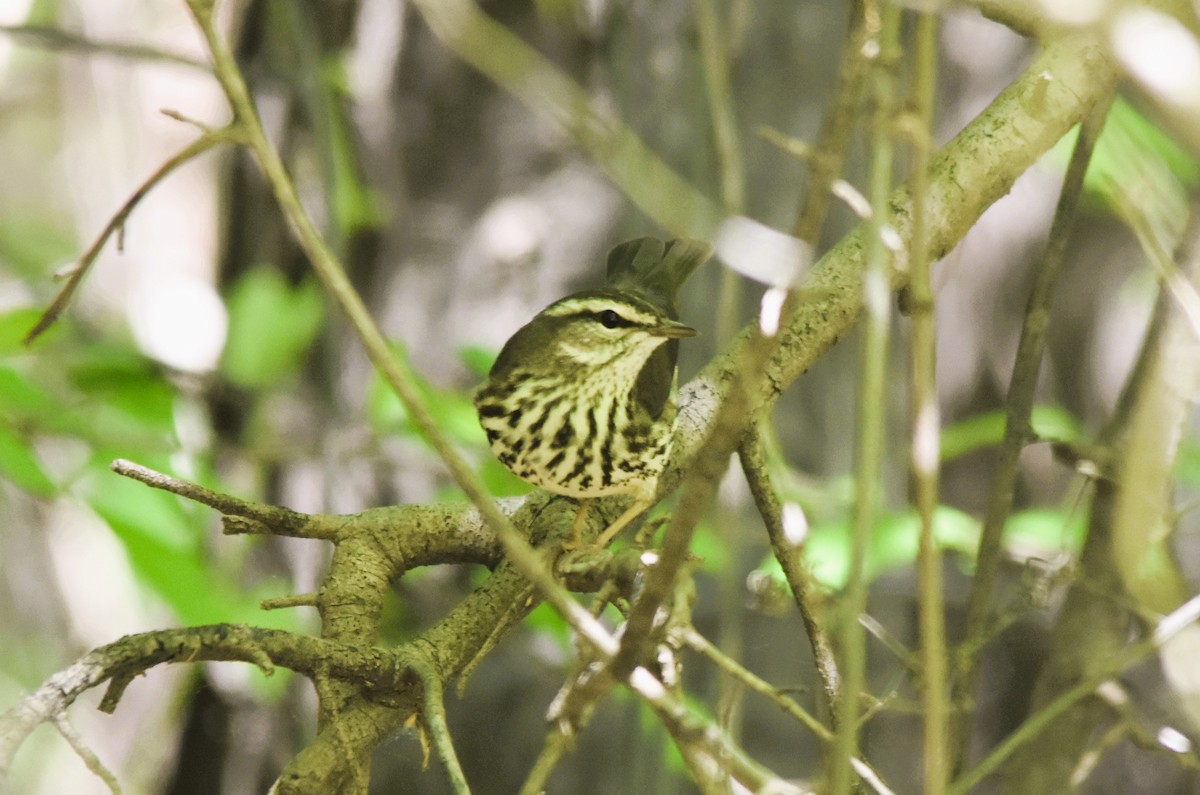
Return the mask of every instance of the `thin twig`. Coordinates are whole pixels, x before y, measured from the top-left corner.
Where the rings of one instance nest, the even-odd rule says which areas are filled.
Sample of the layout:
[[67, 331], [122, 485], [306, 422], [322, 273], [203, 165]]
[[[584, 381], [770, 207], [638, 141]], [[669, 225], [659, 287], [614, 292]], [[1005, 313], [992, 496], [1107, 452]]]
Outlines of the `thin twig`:
[[219, 129], [208, 130], [158, 167], [148, 179], [142, 183], [109, 221], [101, 233], [70, 270], [66, 281], [53, 301], [22, 341], [28, 346], [53, 325], [65, 310], [75, 292], [110, 238], [115, 234], [119, 238], [130, 215], [143, 198], [160, 182], [179, 167], [218, 145], [240, 142], [240, 130], [234, 125]]
[[546, 791], [546, 784], [550, 775], [569, 748], [570, 738], [560, 731], [553, 727], [547, 732], [542, 750], [528, 774], [520, 790], [518, 795], [540, 795]]
[[763, 450], [761, 431], [756, 428], [743, 439], [738, 451], [743, 471], [758, 510], [765, 524], [773, 553], [780, 566], [799, 611], [806, 630], [825, 699], [825, 706], [835, 723], [837, 718], [836, 707], [839, 699], [840, 679], [836, 659], [828, 637], [816, 618], [816, 613], [808, 601], [814, 582], [805, 565], [802, 546], [789, 539], [783, 523], [782, 508], [771, 482]]
[[[835, 741], [835, 734], [793, 700], [781, 694], [779, 690], [744, 667], [712, 645], [703, 635], [691, 628], [683, 634], [685, 644], [707, 658], [727, 673], [736, 678], [750, 689], [766, 697], [783, 711], [803, 724], [827, 744]], [[874, 769], [865, 760], [855, 757], [851, 763], [855, 771], [880, 795], [889, 795], [893, 792]]]
[[870, 83], [873, 106], [870, 181], [873, 215], [867, 226], [863, 303], [865, 311], [858, 403], [858, 434], [854, 464], [855, 498], [851, 517], [852, 535], [850, 566], [843, 601], [848, 620], [843, 621], [840, 642], [843, 677], [835, 751], [832, 762], [830, 791], [836, 795], [848, 793], [854, 785], [850, 760], [859, 755], [858, 732], [859, 697], [865, 683], [866, 649], [864, 633], [856, 617], [866, 612], [867, 586], [865, 563], [880, 502], [880, 479], [884, 455], [890, 309], [890, 275], [893, 253], [884, 242], [884, 235], [891, 231], [887, 202], [891, 191], [894, 151], [891, 128], [897, 81], [893, 70], [898, 56], [901, 13], [898, 4], [888, 3], [883, 7], [878, 29], [871, 29], [872, 18], [868, 18], [869, 33], [878, 38], [878, 62], [871, 68]]
[[298, 537], [331, 540], [337, 540], [336, 528], [328, 524], [310, 521], [314, 518], [287, 508], [249, 501], [207, 488], [151, 469], [124, 459], [116, 459], [109, 465], [113, 472], [140, 482], [153, 488], [176, 494], [214, 509], [228, 517], [239, 517], [278, 532], [285, 529], [288, 535]]
[[568, 134], [579, 148], [602, 169], [630, 201], [671, 234], [710, 240], [723, 215], [722, 209], [693, 186], [644, 143], [634, 131], [546, 58], [480, 9], [473, 0], [416, 0], [414, 4], [435, 36], [456, 55], [494, 81], [554, 127]]
[[456, 753], [445, 716], [444, 700], [442, 684], [437, 672], [425, 657], [413, 654], [403, 657], [411, 670], [419, 676], [424, 689], [422, 701], [425, 726], [433, 740], [434, 746], [444, 766], [452, 788], [457, 795], [469, 795], [470, 790]]
[[182, 66], [211, 73], [210, 64], [178, 54], [158, 49], [146, 45], [100, 41], [57, 28], [35, 25], [0, 25], [0, 34], [8, 35], [19, 41], [51, 50], [79, 52], [89, 54], [114, 56], [123, 60], [141, 60]]
[[105, 766], [96, 753], [92, 750], [67, 719], [63, 712], [53, 715], [52, 722], [59, 733], [82, 760], [90, 772], [97, 776], [108, 788], [113, 795], [121, 795], [122, 789], [116, 776]]
[[1060, 694], [1044, 707], [1029, 717], [984, 759], [966, 774], [953, 782], [948, 791], [948, 795], [965, 795], [992, 773], [1018, 749], [1032, 742], [1057, 718], [1081, 700], [1091, 695], [1102, 684], [1154, 652], [1182, 629], [1195, 623], [1200, 617], [1200, 595], [1191, 599], [1170, 615], [1163, 618], [1154, 632], [1139, 642], [1123, 649], [1115, 655], [1107, 665], [1096, 663], [1093, 673], [1079, 680], [1074, 686]]
[[934, 517], [938, 502], [940, 427], [936, 374], [936, 338], [934, 300], [930, 277], [930, 258], [925, 240], [928, 221], [925, 196], [929, 179], [928, 169], [931, 152], [934, 99], [936, 88], [938, 15], [932, 11], [917, 16], [914, 45], [916, 64], [914, 103], [915, 129], [912, 136], [913, 166], [913, 229], [909, 249], [910, 284], [908, 290], [912, 328], [912, 468], [916, 507], [920, 522], [918, 570], [920, 645], [920, 670], [924, 728], [924, 795], [942, 795], [948, 782], [950, 759], [947, 742], [948, 716], [947, 660], [940, 551], [934, 536]]
[[745, 180], [741, 146], [730, 82], [731, 55], [727, 46], [728, 32], [723, 29], [716, 0], [695, 0], [698, 40], [710, 115], [713, 127], [720, 181], [720, 194], [726, 209], [733, 214], [741, 214], [745, 204]]
[[849, 28], [840, 58], [837, 83], [833, 93], [835, 103], [823, 123], [818, 141], [812, 149], [810, 184], [803, 203], [792, 228], [793, 235], [815, 246], [828, 213], [831, 186], [842, 171], [846, 155], [852, 140], [851, 132], [861, 109], [862, 93], [868, 62], [864, 54], [864, 46], [867, 40], [866, 7], [864, 0], [854, 0], [850, 5]]
[[[1002, 553], [1002, 532], [1013, 503], [1020, 453], [1031, 436], [1030, 417], [1049, 322], [1050, 302], [1065, 255], [1083, 186], [1084, 177], [1114, 95], [1110, 92], [1098, 100], [1083, 123], [1066, 174], [1044, 254], [1029, 298], [1007, 397], [1005, 433], [987, 506], [976, 559], [976, 572], [968, 595], [965, 644], [972, 644], [986, 633], [992, 592]], [[951, 734], [956, 750], [956, 761], [952, 769], [959, 770], [966, 762], [972, 723], [969, 707], [978, 671], [978, 654], [960, 660], [961, 667], [954, 679], [953, 698], [957, 719]]]

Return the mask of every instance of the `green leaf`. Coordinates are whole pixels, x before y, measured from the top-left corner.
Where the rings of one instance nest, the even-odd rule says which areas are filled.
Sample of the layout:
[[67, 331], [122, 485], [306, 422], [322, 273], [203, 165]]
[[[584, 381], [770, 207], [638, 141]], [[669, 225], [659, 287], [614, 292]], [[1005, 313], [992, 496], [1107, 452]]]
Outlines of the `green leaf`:
[[41, 282], [47, 279], [49, 273], [72, 261], [78, 255], [79, 244], [69, 230], [69, 224], [59, 225], [43, 213], [30, 211], [24, 212], [7, 210], [0, 214], [0, 259], [20, 276], [32, 282]]
[[[1015, 558], [1050, 557], [1062, 552], [1079, 553], [1087, 529], [1082, 512], [1067, 513], [1058, 509], [1039, 509], [1015, 512], [1006, 522], [1003, 535], [1005, 546]], [[864, 573], [869, 581], [888, 571], [916, 564], [919, 542], [919, 519], [914, 511], [883, 516], [873, 530]], [[847, 582], [850, 564], [851, 532], [848, 519], [813, 526], [805, 543], [805, 557], [816, 580], [831, 590], [840, 590]], [[974, 561], [981, 527], [980, 522], [970, 515], [947, 506], [938, 506], [934, 516], [934, 535], [939, 548], [956, 552], [966, 562]], [[781, 580], [783, 575], [773, 556], [768, 556], [759, 567], [759, 571]]]
[[[915, 512], [908, 511], [883, 516], [873, 530], [865, 568], [865, 575], [870, 582], [884, 572], [915, 563], [919, 544], [919, 519]], [[844, 587], [848, 579], [850, 566], [851, 530], [848, 518], [812, 526], [805, 542], [805, 557], [815, 578], [829, 589], [838, 590]], [[973, 554], [979, 534], [979, 522], [970, 515], [947, 506], [938, 506], [934, 515], [934, 537], [940, 548], [956, 550], [965, 554]], [[778, 565], [766, 567], [778, 573]]]
[[0, 419], [15, 425], [28, 425], [41, 431], [50, 430], [60, 430], [68, 432], [76, 428], [63, 404], [47, 391], [35, 383], [25, 374], [12, 367], [0, 366]]
[[13, 356], [27, 353], [23, 340], [39, 319], [43, 310], [32, 307], [23, 307], [0, 314], [0, 356]]
[[0, 424], [0, 475], [24, 490], [36, 496], [46, 498], [53, 497], [57, 490], [54, 484], [42, 469], [34, 451], [27, 442]]
[[81, 488], [87, 501], [112, 529], [123, 547], [140, 584], [150, 589], [171, 608], [182, 623], [196, 625], [224, 622], [254, 623], [261, 626], [285, 627], [294, 625], [296, 619], [280, 611], [262, 612], [258, 606], [258, 599], [239, 588], [229, 577], [214, 569], [203, 544], [204, 513], [189, 514], [179, 497], [115, 475], [97, 467], [97, 473]]
[[[952, 460], [987, 446], [1000, 444], [1004, 438], [1005, 413], [1002, 409], [970, 416], [947, 427], [941, 432], [941, 457], [943, 461]], [[1062, 408], [1053, 406], [1034, 406], [1031, 415], [1031, 425], [1038, 438], [1049, 441], [1079, 444], [1087, 439], [1081, 423], [1072, 415]]]
[[[1085, 198], [1121, 219], [1141, 237], [1143, 232], [1155, 237], [1169, 249], [1183, 232], [1189, 211], [1189, 198], [1200, 184], [1200, 161], [1126, 100], [1119, 98], [1113, 104], [1091, 158], [1085, 180]], [[1078, 135], [1077, 127], [1051, 151], [1051, 157], [1065, 168]]]
[[233, 287], [228, 303], [230, 318], [229, 333], [222, 361], [222, 371], [237, 385], [253, 388], [273, 385], [295, 372], [320, 330], [325, 310], [320, 290], [311, 279], [294, 288], [275, 269], [263, 266], [254, 268], [243, 275]]
[[464, 346], [459, 348], [458, 353], [460, 359], [467, 368], [481, 381], [488, 375], [498, 355], [498, 350], [477, 346]]
[[1175, 473], [1182, 483], [1192, 486], [1200, 486], [1200, 441], [1192, 437], [1186, 437], [1182, 440], [1177, 452], [1175, 466]]
[[1085, 512], [1078, 510], [1069, 513], [1057, 508], [1036, 508], [1016, 512], [1009, 517], [1004, 527], [1004, 543], [1022, 559], [1033, 557], [1049, 557], [1064, 551], [1076, 554], [1081, 551], [1086, 533], [1086, 519]]
[[[409, 366], [402, 348], [394, 345], [393, 350], [401, 367], [405, 369], [433, 419], [455, 442], [482, 449], [487, 446], [486, 437], [479, 423], [470, 392], [443, 388], [432, 384]], [[411, 423], [405, 408], [391, 387], [377, 373], [372, 379], [367, 398], [367, 413], [373, 424], [382, 432], [398, 432], [416, 437], [416, 428]]]
[[88, 350], [86, 356], [68, 369], [70, 380], [84, 397], [80, 411], [91, 419], [92, 437], [98, 441], [107, 440], [129, 447], [143, 447], [162, 450], [164, 444], [174, 441], [176, 390], [159, 369], [144, 356], [131, 348], [120, 346], [97, 346]]
[[[722, 539], [717, 530], [710, 522], [702, 521], [697, 525], [692, 546], [692, 553], [703, 560], [702, 569], [707, 572], [714, 573], [725, 570], [731, 563], [728, 544]], [[667, 511], [655, 511], [655, 516], [663, 515]], [[632, 532], [627, 537], [632, 538]]]
[[479, 470], [480, 475], [489, 494], [495, 497], [517, 496], [529, 493], [534, 487], [529, 483], [519, 478], [490, 454], [489, 451]]

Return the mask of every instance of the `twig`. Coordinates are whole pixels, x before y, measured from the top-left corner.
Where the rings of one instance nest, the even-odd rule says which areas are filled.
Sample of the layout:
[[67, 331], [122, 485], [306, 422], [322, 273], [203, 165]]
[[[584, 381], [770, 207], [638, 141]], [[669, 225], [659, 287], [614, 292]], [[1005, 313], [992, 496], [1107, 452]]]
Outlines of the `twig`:
[[443, 690], [441, 680], [436, 670], [424, 656], [414, 653], [405, 653], [402, 657], [406, 664], [419, 678], [424, 689], [422, 701], [424, 721], [438, 755], [444, 766], [452, 788], [456, 795], [469, 795], [470, 790], [453, 745], [445, 714]]
[[779, 563], [799, 611], [808, 636], [828, 713], [837, 721], [836, 706], [839, 698], [840, 680], [837, 664], [828, 636], [818, 622], [809, 601], [813, 580], [804, 563], [803, 546], [790, 541], [783, 525], [782, 508], [771, 482], [763, 452], [761, 431], [756, 428], [743, 439], [738, 451], [742, 467], [753, 498], [766, 527], [774, 556]]
[[[1170, 278], [1160, 295], [1154, 314], [1162, 316], [1154, 345], [1144, 351], [1149, 359], [1144, 378], [1130, 382], [1129, 409], [1117, 433], [1115, 475], [1119, 488], [1113, 514], [1113, 564], [1135, 603], [1160, 613], [1170, 612], [1191, 590], [1176, 561], [1168, 529], [1173, 512], [1172, 475], [1180, 443], [1186, 436], [1200, 386], [1199, 343], [1188, 320], [1186, 306], [1178, 300], [1178, 292], [1169, 289]], [[1200, 282], [1200, 201], [1193, 205], [1172, 277], [1194, 294]]]
[[109, 687], [98, 708], [106, 712], [114, 711], [127, 686], [138, 676], [159, 664], [204, 661], [242, 661], [254, 664], [269, 676], [278, 664], [312, 677], [322, 670], [339, 679], [372, 683], [378, 690], [394, 692], [404, 689], [404, 661], [393, 652], [381, 649], [356, 647], [283, 631], [237, 625], [221, 624], [180, 629], [163, 630], [131, 635], [94, 650], [51, 678], [0, 716], [0, 792], [14, 754], [29, 733], [39, 725], [64, 713], [80, 694], [108, 681]]
[[850, 760], [859, 755], [858, 733], [859, 698], [865, 681], [866, 653], [865, 638], [857, 617], [865, 612], [868, 586], [865, 574], [865, 563], [880, 502], [880, 483], [885, 428], [890, 310], [889, 272], [893, 267], [893, 251], [884, 241], [885, 234], [894, 234], [886, 209], [891, 189], [894, 152], [891, 127], [897, 82], [894, 70], [899, 48], [901, 12], [898, 4], [886, 3], [876, 29], [871, 29], [875, 21], [868, 19], [868, 36], [878, 37], [878, 60], [869, 74], [873, 105], [870, 180], [873, 215], [867, 226], [863, 303], [865, 312], [858, 404], [858, 433], [854, 464], [855, 498], [851, 517], [852, 535], [850, 566], [843, 601], [848, 620], [843, 621], [839, 646], [842, 653], [843, 681], [835, 746], [830, 775], [830, 792], [838, 795], [849, 792], [853, 785]]
[[[976, 572], [968, 595], [965, 643], [970, 644], [986, 634], [991, 597], [1002, 552], [1002, 531], [1013, 501], [1020, 454], [1031, 434], [1030, 418], [1049, 320], [1050, 302], [1065, 255], [1068, 240], [1083, 187], [1084, 177], [1113, 96], [1111, 91], [1098, 97], [1082, 125], [1066, 174], [1050, 231], [1046, 250], [1037, 269], [1037, 276], [1030, 294], [1007, 397], [1005, 434], [987, 506], [976, 559]], [[962, 667], [954, 678], [953, 699], [957, 721], [951, 734], [956, 745], [957, 760], [952, 769], [959, 770], [965, 763], [970, 740], [972, 720], [968, 705], [974, 690], [978, 667], [977, 654], [961, 660]]]
[[211, 73], [211, 69], [207, 63], [178, 54], [154, 48], [146, 45], [99, 41], [57, 28], [34, 25], [0, 25], [0, 34], [6, 34], [20, 41], [51, 50], [81, 52], [86, 54], [109, 55], [125, 60], [142, 60], [182, 66]]
[[[176, 494], [214, 509], [228, 517], [237, 517], [254, 522], [256, 533], [269, 529], [274, 532], [282, 532], [297, 537], [330, 540], [337, 540], [338, 536], [334, 528], [328, 524], [312, 521], [312, 517], [283, 507], [264, 504], [242, 499], [164, 474], [125, 459], [116, 459], [109, 465], [113, 472], [140, 482], [153, 488]], [[248, 532], [247, 527], [234, 522], [234, 532]]]
[[[1093, 45], [1079, 38], [1049, 43], [1022, 78], [1005, 91], [982, 116], [935, 158], [930, 193], [932, 227], [927, 244], [934, 255], [953, 245], [987, 205], [1006, 192], [1014, 179], [1050, 146], [1112, 80], [1113, 71]], [[818, 287], [827, 288], [821, 300], [799, 307], [781, 333], [781, 349], [765, 369], [766, 379], [753, 399], [755, 405], [768, 404], [856, 321], [861, 307], [861, 235], [852, 235], [829, 254], [814, 278]], [[422, 637], [445, 654], [438, 661], [441, 676], [451, 675], [470, 657], [481, 627], [494, 631], [497, 619], [496, 602], [511, 603], [509, 596], [524, 590], [526, 581], [502, 564], [485, 586], [488, 592], [468, 601]], [[740, 375], [733, 352], [717, 357], [688, 388], [681, 412], [681, 430], [675, 461], [686, 460], [699, 445], [711, 421], [715, 405]], [[324, 733], [287, 767], [297, 790], [334, 791], [344, 775], [341, 746], [323, 741]], [[354, 696], [340, 714], [361, 748], [378, 741], [397, 729], [413, 709], [409, 700], [382, 706]], [[902, 190], [893, 197], [894, 210], [901, 220], [906, 210], [908, 195]], [[664, 479], [664, 490], [678, 482], [680, 470], [676, 464]], [[670, 188], [660, 188], [663, 195], [675, 199]], [[895, 284], [902, 284], [906, 276], [895, 273]], [[461, 623], [473, 623], [469, 632], [462, 632]]]
[[948, 791], [949, 795], [965, 795], [992, 773], [1018, 749], [1032, 742], [1058, 717], [1080, 701], [1089, 696], [1102, 684], [1117, 675], [1126, 668], [1152, 653], [1185, 627], [1195, 623], [1200, 617], [1200, 595], [1191, 599], [1171, 614], [1163, 618], [1154, 632], [1141, 641], [1118, 652], [1107, 664], [1096, 664], [1094, 672], [1084, 677], [1072, 687], [1060, 694], [1044, 707], [1033, 714], [1014, 731], [983, 760], [965, 775], [954, 781]]
[[694, 530], [707, 507], [745, 430], [746, 417], [751, 408], [748, 392], [756, 392], [762, 364], [775, 349], [778, 340], [756, 335], [742, 351], [736, 365], [741, 376], [731, 387], [720, 404], [710, 425], [708, 436], [687, 464], [679, 502], [667, 525], [658, 559], [648, 572], [642, 591], [632, 607], [620, 643], [620, 650], [613, 661], [613, 675], [620, 680], [627, 679], [642, 658], [644, 648], [655, 626], [659, 610], [674, 593], [677, 576], [688, 555]]
[[[764, 696], [790, 716], [802, 723], [827, 744], [834, 741], [835, 734], [793, 700], [782, 695], [779, 690], [760, 678], [712, 645], [703, 635], [690, 628], [684, 635], [685, 644], [707, 658], [727, 673], [735, 677], [750, 689]], [[851, 763], [855, 771], [881, 795], [889, 795], [893, 792], [874, 769], [865, 760], [855, 757]]]
[[113, 795], [121, 795], [122, 790], [119, 782], [115, 775], [108, 769], [69, 722], [64, 714], [60, 712], [54, 715], [51, 720], [58, 732], [62, 736], [84, 763], [90, 772], [97, 776], [108, 788]]
[[920, 645], [920, 671], [924, 727], [924, 795], [943, 795], [949, 776], [947, 658], [942, 581], [942, 558], [934, 536], [934, 517], [938, 502], [939, 478], [940, 420], [936, 375], [936, 339], [934, 299], [930, 278], [930, 259], [925, 241], [928, 221], [925, 197], [928, 185], [938, 50], [938, 15], [928, 10], [917, 17], [914, 44], [916, 63], [914, 107], [915, 129], [912, 136], [913, 166], [913, 227], [910, 245], [910, 282], [907, 294], [910, 299], [913, 415], [911, 458], [916, 507], [920, 522], [918, 569]]
[[547, 733], [542, 750], [528, 774], [517, 795], [542, 795], [546, 790], [546, 784], [551, 774], [568, 749], [570, 741], [570, 737], [552, 727]]
[[723, 29], [715, 0], [695, 0], [699, 51], [703, 67], [704, 81], [716, 147], [720, 180], [720, 194], [726, 210], [739, 215], [745, 206], [745, 185], [744, 169], [730, 81], [730, 52], [726, 45], [729, 33]]
[[614, 116], [546, 58], [479, 9], [472, 0], [418, 0], [414, 4], [442, 44], [516, 97], [549, 123], [571, 137], [579, 148], [597, 163], [630, 200], [659, 225], [676, 235], [710, 240], [722, 214], [721, 209], [665, 163], [627, 125]]
[[859, 115], [868, 60], [863, 54], [868, 35], [866, 23], [866, 3], [862, 0], [854, 0], [850, 5], [849, 28], [840, 58], [837, 84], [833, 92], [835, 103], [823, 123], [819, 139], [812, 150], [810, 183], [802, 206], [793, 225], [792, 233], [798, 238], [815, 246], [828, 213], [831, 186], [842, 171], [846, 154], [851, 143], [853, 126]]
[[74, 293], [110, 238], [115, 234], [120, 235], [128, 218], [139, 203], [154, 187], [177, 168], [218, 145], [240, 142], [240, 131], [234, 124], [224, 128], [207, 131], [165, 162], [143, 183], [136, 190], [109, 221], [102, 232], [69, 271], [66, 281], [53, 301], [24, 339], [24, 344], [28, 346], [57, 321], [68, 305]]
[[629, 687], [648, 704], [679, 746], [687, 748], [684, 752], [707, 758], [709, 764], [719, 770], [728, 771], [729, 776], [751, 792], [770, 792], [779, 795], [801, 795], [800, 788], [780, 778], [749, 757], [717, 726], [689, 709], [684, 701], [671, 695], [647, 669], [640, 667], [634, 670], [628, 681]]

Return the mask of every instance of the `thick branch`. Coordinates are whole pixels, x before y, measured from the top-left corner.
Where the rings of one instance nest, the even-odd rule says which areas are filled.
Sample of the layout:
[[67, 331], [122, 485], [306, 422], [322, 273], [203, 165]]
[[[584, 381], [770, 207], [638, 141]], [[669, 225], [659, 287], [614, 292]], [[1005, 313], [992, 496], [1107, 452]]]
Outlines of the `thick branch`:
[[109, 681], [110, 685], [99, 708], [107, 712], [114, 711], [125, 688], [137, 677], [159, 664], [204, 661], [241, 661], [253, 663], [270, 676], [276, 664], [313, 677], [318, 675], [354, 681], [359, 687], [379, 694], [405, 692], [408, 688], [406, 668], [395, 653], [381, 649], [354, 647], [278, 630], [223, 624], [181, 629], [157, 631], [128, 636], [89, 653], [64, 670], [49, 678], [41, 687], [0, 716], [0, 791], [16, 750], [35, 727], [63, 713], [81, 693]]

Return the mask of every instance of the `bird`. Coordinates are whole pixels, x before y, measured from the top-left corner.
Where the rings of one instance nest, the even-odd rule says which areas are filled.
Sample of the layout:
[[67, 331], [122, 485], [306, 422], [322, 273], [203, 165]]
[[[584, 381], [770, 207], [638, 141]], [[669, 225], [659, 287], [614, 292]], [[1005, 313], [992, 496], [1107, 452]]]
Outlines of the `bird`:
[[677, 412], [674, 394], [679, 340], [696, 335], [698, 331], [680, 321], [675, 298], [681, 285], [713, 252], [703, 241], [682, 238], [666, 241], [646, 236], [622, 243], [608, 253], [605, 286], [573, 293], [547, 306], [507, 340], [473, 401], [493, 454], [513, 473], [529, 483], [580, 502], [569, 545], [578, 545], [584, 518], [592, 499], [621, 494], [634, 498], [628, 509], [602, 532], [595, 544], [602, 548], [654, 503], [658, 480], [670, 456]]

